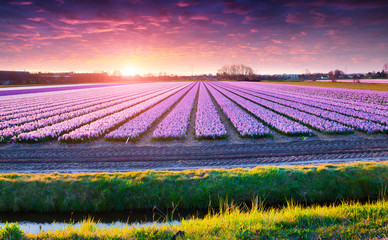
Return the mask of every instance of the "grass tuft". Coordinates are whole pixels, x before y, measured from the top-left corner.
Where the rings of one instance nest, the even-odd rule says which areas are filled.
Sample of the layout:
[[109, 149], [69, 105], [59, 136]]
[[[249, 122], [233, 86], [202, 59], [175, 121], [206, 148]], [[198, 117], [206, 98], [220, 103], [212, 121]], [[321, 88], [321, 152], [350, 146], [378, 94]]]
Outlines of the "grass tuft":
[[367, 239], [386, 238], [388, 234], [388, 203], [385, 199], [373, 203], [345, 202], [337, 206], [314, 206], [306, 207], [290, 202], [288, 206], [280, 209], [271, 208], [266, 210], [254, 207], [244, 210], [235, 205], [224, 202], [224, 209], [222, 213], [210, 214], [201, 219], [182, 220], [181, 225], [172, 225], [165, 223], [161, 226], [135, 227], [127, 226], [120, 228], [99, 228], [91, 219], [84, 221], [79, 229], [72, 226], [61, 230], [45, 232], [41, 232], [37, 234], [26, 234], [26, 239], [206, 239], [332, 239]]
[[17, 223], [10, 223], [6, 222], [5, 226], [0, 228], [0, 239], [7, 240], [15, 240], [24, 239], [25, 237], [22, 230], [19, 227]]

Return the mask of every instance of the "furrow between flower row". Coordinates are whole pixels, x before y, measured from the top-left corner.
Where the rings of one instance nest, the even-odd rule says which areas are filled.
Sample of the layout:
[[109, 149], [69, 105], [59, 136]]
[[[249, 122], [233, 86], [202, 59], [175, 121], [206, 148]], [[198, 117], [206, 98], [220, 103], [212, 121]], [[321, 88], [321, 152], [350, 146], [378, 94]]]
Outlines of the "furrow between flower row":
[[51, 117], [45, 118], [40, 119], [33, 121], [20, 125], [14, 126], [0, 130], [0, 136], [3, 136], [4, 140], [8, 140], [14, 136], [19, 134], [23, 132], [27, 132], [35, 130], [39, 128], [52, 125], [66, 120], [84, 115], [90, 113], [120, 104], [130, 100], [151, 94], [156, 91], [152, 91], [148, 92], [144, 91], [136, 94], [134, 93], [127, 97], [118, 99], [118, 100], [98, 104], [78, 110], [69, 112], [64, 111], [64, 113], [60, 113]]
[[152, 138], [155, 139], [181, 139], [186, 138], [187, 129], [197, 93], [199, 84], [196, 84], [178, 104], [166, 117], [166, 118], [161, 121], [158, 126], [153, 133]]
[[343, 114], [365, 119], [368, 120], [384, 123], [388, 123], [388, 112], [380, 109], [373, 108], [373, 104], [369, 104], [368, 107], [356, 105], [354, 101], [348, 100], [345, 104], [342, 100], [342, 102], [338, 102], [334, 99], [329, 99], [310, 95], [304, 94], [297, 94], [284, 91], [273, 88], [264, 88], [256, 85], [248, 86], [237, 85], [233, 84], [234, 86], [239, 87], [244, 87], [251, 91], [257, 91], [262, 94], [266, 94], [277, 97], [292, 101], [299, 102], [303, 101], [308, 105], [318, 107], [324, 109], [338, 112]]
[[290, 135], [312, 135], [315, 133], [307, 127], [297, 122], [283, 116], [270, 110], [265, 108], [234, 93], [230, 90], [226, 90], [221, 88], [217, 85], [217, 90], [238, 104], [245, 109], [253, 114], [267, 124], [278, 131], [285, 134]]
[[265, 126], [260, 122], [252, 116], [250, 115], [229, 99], [223, 95], [209, 84], [207, 84], [209, 90], [211, 94], [227, 117], [231, 122], [241, 137], [261, 137], [270, 135], [270, 131], [268, 127]]
[[17, 125], [24, 124], [19, 129], [23, 129], [22, 131], [30, 130], [30, 131], [36, 128], [45, 126], [41, 124], [49, 123], [52, 124], [70, 118], [82, 115], [93, 111], [120, 103], [132, 98], [137, 95], [145, 95], [152, 92], [145, 91], [144, 88], [136, 91], [131, 91], [128, 93], [114, 96], [106, 97], [100, 96], [96, 96], [85, 103], [84, 101], [79, 101], [77, 105], [73, 103], [60, 106], [57, 110], [47, 109], [37, 114], [33, 112], [31, 114], [24, 117], [17, 118], [6, 121], [0, 122], [0, 129], [2, 129], [14, 126], [18, 129]]
[[201, 84], [199, 91], [197, 109], [196, 113], [195, 128], [195, 134], [197, 139], [209, 139], [224, 138], [227, 136], [227, 132], [224, 125], [223, 125], [215, 107], [203, 82]]
[[[25, 141], [43, 141], [56, 138], [65, 133], [73, 130], [84, 125], [96, 120], [115, 114], [132, 107], [143, 102], [148, 100], [151, 101], [156, 98], [159, 98], [164, 91], [153, 93], [148, 95], [125, 102], [108, 108], [103, 109], [87, 114], [77, 117], [55, 124], [26, 133], [22, 133], [17, 136], [15, 140], [24, 142]], [[170, 90], [169, 92], [174, 90]]]
[[176, 103], [182, 96], [188, 92], [192, 85], [190, 85], [179, 91], [176, 91], [164, 98], [164, 100], [158, 103], [154, 106], [146, 111], [145, 111], [134, 118], [125, 123], [117, 129], [107, 134], [105, 137], [106, 140], [120, 141], [131, 140], [138, 140], [140, 136], [148, 130], [155, 121], [156, 121]]
[[[319, 116], [323, 118], [331, 121], [335, 121], [352, 127], [353, 128], [369, 133], [384, 132], [388, 130], [388, 126], [382, 125], [369, 121], [365, 120], [344, 115], [337, 112], [334, 112], [315, 107], [309, 106], [307, 105], [307, 101], [299, 102], [290, 101], [257, 93], [253, 93], [250, 91], [251, 93], [244, 92], [244, 95], [254, 101], [261, 101], [263, 104], [267, 104], [266, 100], [289, 107], [291, 107], [299, 110], [305, 112]], [[259, 100], [256, 97], [261, 98]], [[249, 97], [251, 96], [256, 96], [254, 97]]]

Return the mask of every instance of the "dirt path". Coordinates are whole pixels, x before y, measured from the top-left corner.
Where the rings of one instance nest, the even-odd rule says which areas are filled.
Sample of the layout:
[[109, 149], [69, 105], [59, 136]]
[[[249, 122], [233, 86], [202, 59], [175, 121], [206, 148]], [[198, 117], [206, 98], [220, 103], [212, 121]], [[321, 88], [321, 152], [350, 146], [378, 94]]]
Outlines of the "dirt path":
[[130, 171], [151, 169], [164, 170], [179, 170], [201, 168], [209, 168], [254, 167], [258, 165], [271, 165], [314, 164], [337, 162], [368, 161], [388, 161], [388, 138], [385, 134], [379, 138], [367, 139], [360, 137], [353, 139], [345, 139], [305, 140], [292, 138], [280, 141], [264, 142], [251, 140], [238, 144], [231, 144], [222, 140], [212, 144], [191, 145], [187, 146], [173, 142], [156, 144], [152, 146], [145, 146], [133, 144], [111, 143], [100, 141], [87, 144], [70, 145], [53, 143], [39, 144], [16, 144], [4, 145], [0, 147], [0, 173], [15, 172], [27, 173], [62, 172]]

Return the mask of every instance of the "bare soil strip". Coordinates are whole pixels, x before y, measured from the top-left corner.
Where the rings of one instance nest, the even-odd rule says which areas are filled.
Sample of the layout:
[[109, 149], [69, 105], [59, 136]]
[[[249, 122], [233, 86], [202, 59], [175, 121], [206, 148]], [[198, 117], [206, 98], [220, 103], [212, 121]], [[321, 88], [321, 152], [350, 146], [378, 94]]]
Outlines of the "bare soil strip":
[[98, 142], [87, 144], [68, 145], [64, 144], [17, 144], [0, 147], [0, 173], [18, 172], [23, 173], [64, 172], [87, 172], [106, 171], [111, 172], [155, 169], [156, 170], [181, 170], [197, 168], [211, 168], [254, 167], [259, 165], [310, 164], [317, 164], [333, 162], [372, 161], [388, 161], [388, 138], [381, 139], [335, 140], [296, 141], [269, 143], [246, 142], [241, 144], [224, 143], [192, 146], [187, 146], [172, 144], [162, 144], [155, 146], [141, 146], [134, 144], [125, 144]]

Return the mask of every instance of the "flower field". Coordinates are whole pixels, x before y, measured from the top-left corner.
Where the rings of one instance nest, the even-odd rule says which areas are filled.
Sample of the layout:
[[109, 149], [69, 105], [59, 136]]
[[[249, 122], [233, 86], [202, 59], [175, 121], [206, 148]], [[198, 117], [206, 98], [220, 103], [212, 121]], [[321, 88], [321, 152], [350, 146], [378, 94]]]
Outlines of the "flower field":
[[176, 82], [164, 83], [160, 82], [97, 87], [92, 89], [87, 88], [52, 92], [4, 96], [0, 97], [0, 142], [43, 142], [49, 140], [63, 142], [85, 142], [98, 139], [109, 141], [136, 141], [146, 136], [153, 140], [182, 140], [188, 137], [188, 132], [190, 128], [195, 133], [191, 136], [197, 140], [227, 138], [233, 130], [241, 137], [247, 138], [269, 137], [276, 132], [287, 136], [313, 136], [319, 132], [325, 134], [351, 134], [357, 131], [369, 134], [388, 133], [388, 93], [377, 91], [283, 85], [267, 83], [233, 82]]

